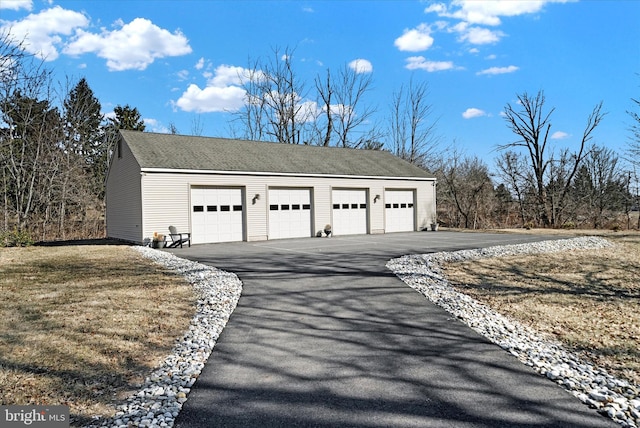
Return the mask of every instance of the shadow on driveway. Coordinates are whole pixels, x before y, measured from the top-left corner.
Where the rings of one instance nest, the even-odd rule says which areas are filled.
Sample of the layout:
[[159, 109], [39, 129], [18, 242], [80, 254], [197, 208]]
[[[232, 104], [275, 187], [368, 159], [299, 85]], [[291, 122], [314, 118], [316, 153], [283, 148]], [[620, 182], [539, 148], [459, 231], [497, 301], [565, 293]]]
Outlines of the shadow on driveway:
[[176, 422], [176, 427], [606, 427], [618, 425], [587, 408], [561, 388], [537, 374], [407, 286], [384, 267], [388, 259], [410, 253], [423, 253], [540, 240], [544, 237], [439, 232], [357, 237], [206, 245], [171, 252], [237, 274], [243, 282], [243, 294]]

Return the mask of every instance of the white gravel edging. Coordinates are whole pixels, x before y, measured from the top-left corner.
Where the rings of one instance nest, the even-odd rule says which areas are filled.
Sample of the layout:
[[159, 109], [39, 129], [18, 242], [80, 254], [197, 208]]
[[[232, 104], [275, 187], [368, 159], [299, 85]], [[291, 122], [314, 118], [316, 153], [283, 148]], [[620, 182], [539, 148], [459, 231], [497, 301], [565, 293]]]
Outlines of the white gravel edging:
[[169, 253], [145, 247], [132, 247], [149, 259], [182, 275], [194, 288], [197, 297], [196, 312], [187, 331], [174, 347], [171, 353], [160, 366], [147, 377], [141, 389], [118, 408], [115, 417], [107, 419], [97, 419], [87, 427], [172, 427], [192, 386], [195, 382], [214, 347], [219, 336], [236, 306], [242, 292], [242, 284], [237, 275], [177, 257]]
[[597, 249], [614, 245], [601, 237], [580, 237], [571, 239], [492, 247], [481, 249], [405, 256], [389, 261], [386, 266], [408, 285], [461, 320], [476, 331], [500, 346], [540, 374], [548, 378], [567, 390], [586, 404], [611, 418], [625, 427], [634, 428], [640, 427], [640, 390], [638, 386], [610, 375], [604, 370], [587, 363], [564, 349], [559, 343], [544, 339], [534, 331], [514, 321], [510, 320], [468, 296], [454, 290], [442, 275], [441, 263], [512, 255], [567, 251], [578, 249]]

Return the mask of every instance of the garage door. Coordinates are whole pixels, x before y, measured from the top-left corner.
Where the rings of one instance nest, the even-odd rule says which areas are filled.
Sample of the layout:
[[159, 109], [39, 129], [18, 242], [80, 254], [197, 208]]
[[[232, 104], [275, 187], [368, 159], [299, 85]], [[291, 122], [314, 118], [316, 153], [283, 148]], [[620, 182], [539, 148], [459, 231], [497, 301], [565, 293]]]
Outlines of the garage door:
[[238, 188], [191, 188], [191, 209], [192, 243], [206, 243], [243, 241], [243, 211], [242, 190]]
[[269, 189], [269, 239], [277, 239], [303, 237], [308, 237], [312, 236], [311, 218], [311, 193], [309, 189]]
[[334, 189], [332, 192], [332, 230], [334, 235], [367, 234], [367, 194], [366, 190], [354, 189]]
[[385, 232], [415, 231], [414, 222], [415, 215], [414, 212], [414, 192], [410, 190], [385, 190]]

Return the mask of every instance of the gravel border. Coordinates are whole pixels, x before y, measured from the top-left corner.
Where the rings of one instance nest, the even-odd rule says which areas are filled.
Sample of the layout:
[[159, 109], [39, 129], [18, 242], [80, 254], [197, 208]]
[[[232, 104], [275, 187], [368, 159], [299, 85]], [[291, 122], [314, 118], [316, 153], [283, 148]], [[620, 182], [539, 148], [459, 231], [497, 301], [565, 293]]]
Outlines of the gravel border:
[[172, 427], [192, 386], [195, 382], [214, 347], [219, 336], [236, 306], [242, 292], [242, 284], [236, 275], [195, 262], [179, 258], [169, 253], [145, 247], [132, 247], [151, 260], [182, 275], [194, 288], [197, 297], [196, 312], [187, 331], [181, 339], [177, 341], [171, 353], [160, 366], [147, 377], [139, 392], [132, 396], [123, 404], [117, 407], [117, 412], [113, 418], [99, 418], [86, 427]]
[[614, 244], [600, 237], [581, 237], [577, 238], [484, 248], [480, 249], [405, 256], [389, 261], [386, 266], [408, 285], [458, 318], [473, 329], [501, 347], [540, 374], [547, 377], [591, 407], [626, 427], [640, 427], [640, 390], [638, 386], [610, 375], [603, 369], [587, 363], [565, 349], [559, 343], [543, 338], [532, 330], [501, 315], [467, 295], [455, 291], [442, 274], [441, 263], [474, 260], [482, 258], [604, 248]]

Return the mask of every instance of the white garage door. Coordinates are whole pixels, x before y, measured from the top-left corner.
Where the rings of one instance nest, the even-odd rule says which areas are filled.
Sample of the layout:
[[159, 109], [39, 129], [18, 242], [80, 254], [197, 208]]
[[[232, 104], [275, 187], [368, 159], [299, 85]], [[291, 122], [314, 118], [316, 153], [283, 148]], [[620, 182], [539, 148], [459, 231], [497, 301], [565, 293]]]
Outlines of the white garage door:
[[192, 243], [206, 243], [243, 241], [243, 213], [242, 190], [238, 188], [191, 188], [191, 209]]
[[311, 220], [311, 198], [309, 189], [269, 189], [269, 239], [277, 239], [303, 237], [308, 237], [312, 236]]
[[385, 190], [385, 232], [415, 231], [414, 222], [415, 215], [414, 212], [414, 192], [410, 190]]
[[346, 189], [332, 190], [332, 230], [334, 235], [367, 234], [367, 194], [366, 190]]

